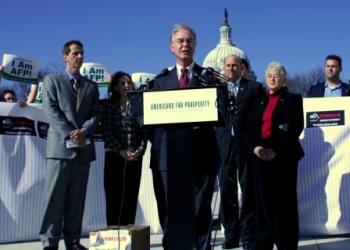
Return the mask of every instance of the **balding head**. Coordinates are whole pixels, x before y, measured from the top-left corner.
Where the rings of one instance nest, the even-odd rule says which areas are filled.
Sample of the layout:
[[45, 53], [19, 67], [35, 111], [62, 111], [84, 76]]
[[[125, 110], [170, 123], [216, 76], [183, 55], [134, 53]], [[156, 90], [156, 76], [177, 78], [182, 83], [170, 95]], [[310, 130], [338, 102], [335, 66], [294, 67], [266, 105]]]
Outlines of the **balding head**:
[[229, 55], [224, 58], [224, 62], [223, 69], [225, 77], [227, 77], [229, 80], [234, 81], [238, 80], [241, 77], [243, 69], [242, 60], [241, 58], [235, 55]]

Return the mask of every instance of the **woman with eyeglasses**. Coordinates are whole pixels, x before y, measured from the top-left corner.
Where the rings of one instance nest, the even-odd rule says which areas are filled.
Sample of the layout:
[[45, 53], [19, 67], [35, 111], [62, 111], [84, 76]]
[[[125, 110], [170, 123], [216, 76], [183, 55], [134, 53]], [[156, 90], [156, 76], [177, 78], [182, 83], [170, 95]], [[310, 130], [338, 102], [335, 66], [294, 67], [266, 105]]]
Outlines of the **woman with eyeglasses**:
[[274, 61], [268, 65], [265, 73], [266, 79], [267, 93], [257, 104], [252, 120], [252, 149], [254, 161], [254, 168], [256, 184], [256, 197], [257, 233], [256, 250], [272, 250], [274, 243], [281, 250], [297, 250], [299, 233], [297, 199], [297, 175], [298, 161], [305, 155], [299, 142], [299, 138], [304, 126], [303, 107], [302, 96], [288, 92], [287, 85], [287, 73], [283, 65]]

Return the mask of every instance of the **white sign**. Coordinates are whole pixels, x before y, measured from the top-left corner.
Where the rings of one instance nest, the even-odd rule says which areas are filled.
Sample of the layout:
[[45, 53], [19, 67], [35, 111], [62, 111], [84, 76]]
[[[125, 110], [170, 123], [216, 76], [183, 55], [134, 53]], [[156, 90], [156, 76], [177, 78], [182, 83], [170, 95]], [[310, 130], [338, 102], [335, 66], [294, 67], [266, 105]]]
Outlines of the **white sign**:
[[149, 81], [150, 81], [157, 75], [150, 73], [136, 72], [131, 75], [131, 76], [134, 83], [136, 87], [136, 89], [140, 88], [140, 86], [145, 85], [147, 85]]
[[124, 250], [131, 249], [131, 237], [128, 230], [126, 229], [120, 229], [119, 231], [114, 229], [110, 229], [112, 230], [103, 230], [96, 232], [91, 232], [90, 235], [90, 244], [89, 249], [92, 250], [102, 250], [117, 249]]
[[110, 75], [108, 72], [108, 71], [104, 65], [99, 63], [87, 62], [88, 63], [83, 63], [82, 67], [80, 69], [80, 74], [89, 79], [95, 82], [100, 86], [104, 86], [103, 85], [107, 86], [110, 81]]
[[34, 102], [37, 103], [42, 103], [42, 93], [43, 87], [42, 89], [43, 83], [44, 82], [39, 82], [37, 87], [38, 89], [37, 88], [37, 92]]
[[4, 66], [3, 77], [4, 78], [10, 80], [23, 82], [30, 83], [36, 83], [38, 80], [38, 75], [40, 67], [40, 66], [39, 62], [10, 54], [4, 54], [3, 57], [3, 61], [2, 65]]

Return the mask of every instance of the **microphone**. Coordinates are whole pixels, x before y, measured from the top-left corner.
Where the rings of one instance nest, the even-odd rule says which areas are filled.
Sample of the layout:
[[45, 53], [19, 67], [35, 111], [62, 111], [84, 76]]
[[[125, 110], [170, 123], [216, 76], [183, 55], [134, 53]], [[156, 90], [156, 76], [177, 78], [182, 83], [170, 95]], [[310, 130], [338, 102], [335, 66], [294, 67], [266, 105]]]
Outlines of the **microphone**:
[[166, 75], [170, 72], [168, 68], [163, 68], [165, 69], [162, 69], [160, 73], [156, 75], [153, 79], [148, 82], [146, 83], [148, 84], [141, 85], [138, 90], [145, 90], [152, 89], [154, 86], [154, 81], [157, 79]]
[[[206, 87], [210, 85], [210, 81], [209, 83], [208, 79], [203, 78], [202, 76], [197, 73], [198, 72], [193, 71], [193, 77], [197, 79], [202, 86]], [[202, 74], [203, 76], [203, 71]]]
[[228, 82], [227, 78], [222, 74], [211, 67], [209, 67], [205, 68], [202, 72], [202, 76], [208, 78], [212, 77], [214, 81], [214, 79], [219, 79], [221, 81], [226, 82], [224, 83]]

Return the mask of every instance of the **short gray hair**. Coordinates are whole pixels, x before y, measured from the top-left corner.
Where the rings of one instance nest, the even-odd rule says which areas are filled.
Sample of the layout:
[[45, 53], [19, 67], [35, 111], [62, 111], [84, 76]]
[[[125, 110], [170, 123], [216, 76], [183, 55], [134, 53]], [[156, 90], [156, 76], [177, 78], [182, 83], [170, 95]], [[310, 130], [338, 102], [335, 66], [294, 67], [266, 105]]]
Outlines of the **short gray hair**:
[[175, 24], [172, 30], [172, 32], [170, 38], [170, 43], [172, 43], [172, 40], [174, 36], [179, 30], [183, 29], [189, 31], [192, 35], [194, 39], [194, 44], [196, 44], [196, 34], [194, 30], [194, 29], [189, 26], [185, 24]]
[[284, 79], [288, 78], [287, 77], [287, 72], [285, 68], [281, 63], [276, 61], [273, 61], [269, 63], [266, 69], [265, 74], [265, 75], [271, 70], [275, 70], [279, 72]]

